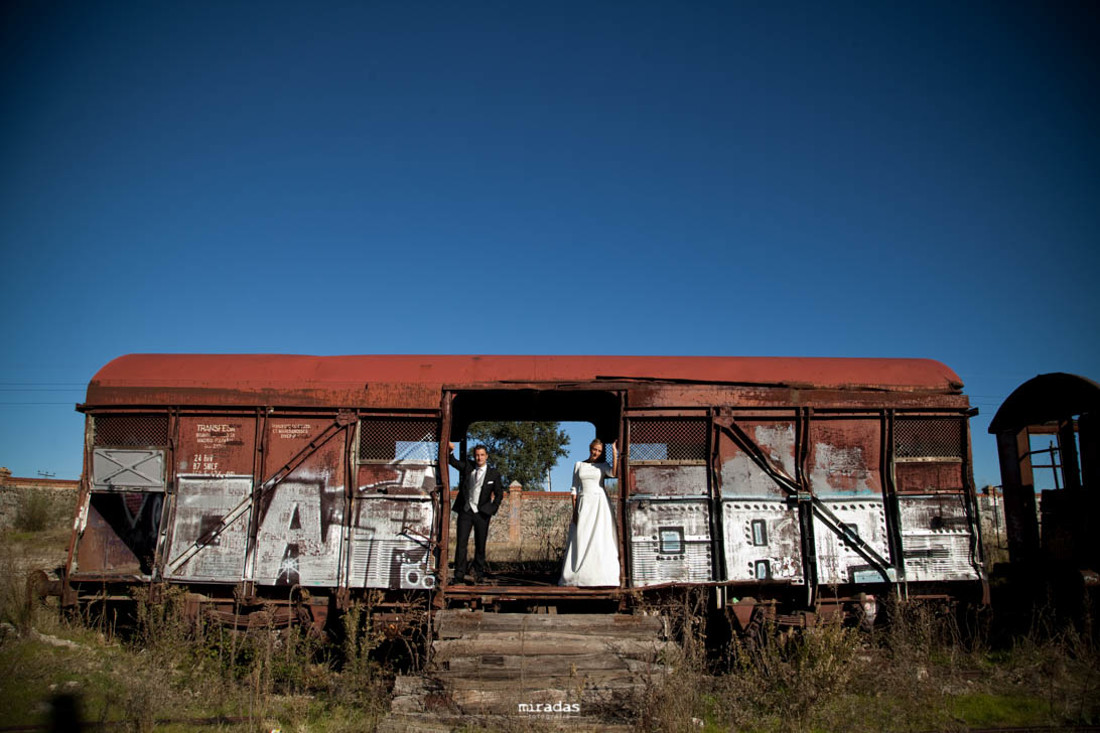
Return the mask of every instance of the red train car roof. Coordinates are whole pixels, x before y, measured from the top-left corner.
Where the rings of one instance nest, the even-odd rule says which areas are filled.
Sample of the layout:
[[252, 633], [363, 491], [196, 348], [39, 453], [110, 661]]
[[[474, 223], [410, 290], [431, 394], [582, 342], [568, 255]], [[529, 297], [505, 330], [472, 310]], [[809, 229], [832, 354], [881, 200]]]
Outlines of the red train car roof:
[[926, 359], [610, 356], [401, 355], [320, 356], [247, 354], [243, 355], [136, 354], [119, 357], [103, 367], [88, 384], [87, 406], [137, 404], [285, 404], [288, 396], [312, 404], [356, 404], [373, 385], [439, 390], [442, 386], [485, 385], [496, 383], [534, 383], [585, 382], [594, 380], [716, 383], [824, 389], [861, 389], [958, 394], [963, 386], [957, 374], [941, 363]]

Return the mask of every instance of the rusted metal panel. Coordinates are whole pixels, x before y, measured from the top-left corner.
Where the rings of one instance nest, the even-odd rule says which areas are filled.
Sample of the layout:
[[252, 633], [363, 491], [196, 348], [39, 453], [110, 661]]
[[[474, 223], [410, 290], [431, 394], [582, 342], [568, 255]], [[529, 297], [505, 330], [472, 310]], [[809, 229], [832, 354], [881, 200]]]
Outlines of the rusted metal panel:
[[[721, 492], [723, 497], [745, 499], [761, 499], [782, 500], [787, 494], [763, 469], [733, 441], [729, 434], [722, 431], [719, 435], [719, 455], [721, 463]], [[795, 463], [795, 427], [792, 421], [749, 421], [739, 420], [738, 424], [755, 444], [760, 447], [774, 465], [792, 477], [797, 475]]]
[[899, 493], [926, 493], [943, 491], [948, 492], [962, 492], [965, 487], [963, 472], [963, 465], [961, 461], [948, 462], [932, 461], [899, 461], [895, 461], [895, 483]]
[[1028, 565], [1038, 559], [1040, 549], [1039, 516], [1030, 451], [1029, 437], [1027, 427], [1017, 431], [1010, 429], [997, 434], [998, 451], [1003, 490], [1007, 536], [1010, 560], [1014, 564]]
[[255, 442], [255, 419], [250, 417], [222, 415], [207, 416], [184, 416], [179, 419], [179, 442], [175, 452], [176, 474], [189, 476], [252, 475], [254, 468]]
[[[1013, 565], [1021, 569], [1039, 561], [1050, 562], [1055, 568], [1100, 568], [1100, 543], [1096, 542], [1092, 523], [1100, 507], [1097, 490], [1100, 483], [1100, 446], [1097, 417], [1100, 412], [1100, 383], [1084, 377], [1063, 372], [1036, 376], [1021, 385], [1006, 399], [990, 423], [989, 432], [997, 435], [1010, 558]], [[1058, 435], [1059, 466], [1052, 471], [1063, 487], [1036, 493], [1031, 435]], [[1041, 510], [1041, 522], [1037, 521], [1036, 509]]]
[[759, 500], [752, 501], [722, 500], [726, 581], [745, 581], [782, 580], [797, 584], [804, 582], [801, 554], [801, 542], [798, 512], [783, 502]]
[[644, 500], [632, 499], [627, 502], [631, 549], [631, 583], [636, 587], [672, 582], [706, 582], [713, 579], [713, 570], [709, 502], [704, 500]]
[[135, 489], [150, 491], [163, 491], [165, 486], [165, 451], [155, 449], [129, 449], [95, 448], [92, 455], [92, 485], [94, 490], [101, 491]]
[[343, 532], [344, 486], [330, 484], [324, 475], [309, 469], [300, 469], [261, 497], [261, 512], [256, 540], [257, 551], [252, 579], [261, 585], [336, 586], [338, 579], [338, 561]]
[[405, 415], [401, 416], [371, 416], [361, 420], [359, 428], [357, 494], [404, 494], [428, 496], [440, 482], [438, 468], [440, 421], [434, 417]]
[[234, 510], [250, 501], [253, 484], [252, 476], [178, 476], [174, 516], [168, 560], [163, 571], [166, 578], [180, 580], [224, 582], [237, 582], [242, 580], [248, 537], [250, 511], [246, 510], [232, 519], [227, 519]]
[[433, 529], [434, 513], [431, 495], [440, 483], [438, 465], [440, 422], [437, 418], [408, 415], [397, 417], [367, 417], [360, 422], [359, 433], [357, 482], [352, 507], [348, 582], [351, 587], [403, 589], [429, 589], [435, 586], [434, 561], [429, 551]]
[[977, 544], [974, 529], [967, 515], [965, 495], [958, 493], [923, 496], [907, 496], [899, 498], [905, 573], [908, 581], [922, 581], [977, 580], [980, 576], [974, 550]]
[[863, 390], [856, 387], [849, 391], [822, 388], [804, 385], [797, 388], [783, 387], [691, 385], [656, 383], [639, 385], [628, 384], [630, 394], [629, 403], [632, 409], [651, 411], [665, 411], [677, 408], [682, 411], [706, 409], [715, 406], [735, 405], [741, 409], [759, 410], [796, 404], [800, 406], [832, 410], [869, 411], [883, 408], [904, 409], [940, 409], [965, 410], [970, 404], [964, 395], [925, 391], [889, 391]]
[[391, 497], [367, 494], [354, 499], [352, 506], [348, 585], [357, 588], [429, 589], [435, 586], [434, 563], [429, 550], [429, 541], [434, 517], [432, 501], [424, 497], [406, 496]]
[[[906, 568], [922, 579], [962, 574], [961, 566], [941, 567], [938, 554], [918, 554], [943, 533], [919, 525], [924, 514], [904, 515], [887, 539], [882, 470], [892, 454], [900, 457], [890, 490], [891, 513], [895, 488], [903, 499], [965, 487], [967, 454], [940, 455], [951, 440], [966, 448], [959, 377], [939, 363], [921, 360], [781, 359], [644, 357], [374, 356], [350, 357], [137, 355], [107, 364], [89, 386], [87, 411], [106, 416], [98, 449], [130, 451], [101, 454], [99, 471], [90, 452], [87, 484], [113, 490], [141, 487], [166, 498], [170, 523], [160, 558], [167, 577], [186, 581], [390, 589], [432, 588], [436, 580], [430, 549], [448, 520], [434, 515], [433, 498], [441, 483], [441, 419], [456, 393], [465, 411], [444, 424], [456, 435], [476, 415], [523, 412], [590, 412], [602, 438], [628, 438], [622, 507], [612, 498], [634, 587], [713, 581], [808, 583], [881, 582], [910, 520], [916, 523], [905, 536]], [[115, 528], [100, 499], [83, 521], [92, 527], [81, 557], [105, 557], [105, 547], [119, 539], [130, 555], [118, 554], [119, 567], [131, 568], [149, 548]], [[921, 415], [902, 417], [912, 430], [889, 447], [882, 444], [891, 412], [916, 407]], [[566, 590], [509, 587], [506, 595], [572, 593]], [[936, 419], [956, 432], [923, 431]], [[145, 471], [141, 451], [148, 449], [155, 470]], [[716, 548], [728, 572], [717, 578]], [[112, 404], [128, 415], [111, 423]], [[117, 458], [121, 468], [107, 468], [107, 457]], [[958, 546], [972, 536], [949, 535]], [[156, 451], [164, 457], [157, 480]]]
[[316, 447], [309, 446], [332, 426], [332, 418], [270, 418], [266, 424], [265, 479], [306, 451], [303, 462], [282, 480], [268, 488], [258, 497], [256, 547], [250, 571], [252, 581], [266, 585], [334, 586], [338, 583], [340, 549], [343, 538], [342, 528], [345, 509], [346, 442], [340, 433]]
[[863, 582], [879, 582], [884, 579], [874, 565], [849, 542], [844, 541], [844, 533], [856, 536], [882, 558], [889, 561], [890, 557], [883, 498], [865, 496], [854, 500], [836, 499], [824, 499], [821, 504], [838, 519], [842, 526], [840, 534], [815, 511], [814, 528], [819, 584], [833, 584]]
[[163, 493], [118, 492], [90, 494], [86, 525], [78, 540], [74, 573], [116, 573], [122, 575], [150, 575], [152, 571], [163, 503]]
[[894, 425], [894, 455], [896, 460], [948, 460], [961, 461], [966, 454], [966, 426], [963, 416], [957, 414], [949, 416], [930, 416], [898, 415]]
[[404, 461], [385, 464], [365, 464], [358, 467], [357, 493], [362, 494], [370, 493], [385, 494], [403, 494], [428, 495], [433, 491], [438, 482], [436, 463]]
[[707, 460], [707, 440], [709, 425], [706, 415], [695, 415], [691, 417], [653, 416], [640, 416], [632, 413], [628, 419], [630, 440], [628, 448], [629, 484], [631, 494], [659, 497], [693, 496], [704, 497], [709, 495]]
[[881, 462], [881, 429], [879, 421], [862, 419], [837, 420], [813, 420], [810, 424], [810, 463], [808, 473], [809, 487], [818, 498], [882, 498]]
[[169, 444], [169, 421], [167, 412], [151, 413], [144, 409], [134, 411], [120, 409], [112, 414], [95, 414], [88, 423], [87, 429], [94, 446], [116, 448], [142, 448], [165, 447]]
[[165, 577], [182, 580], [226, 582], [242, 581], [252, 508], [249, 502], [254, 484], [255, 418], [236, 415], [181, 416], [178, 429], [179, 438], [175, 453], [176, 487], [168, 548], [164, 571]]
[[1016, 388], [1000, 407], [990, 423], [989, 430], [990, 434], [1013, 433], [1025, 427], [1057, 422], [1076, 415], [1100, 413], [1100, 383], [1081, 376], [1065, 373], [1050, 373], [1036, 376]]
[[276, 395], [281, 403], [299, 405], [363, 405], [436, 408], [442, 385], [616, 381], [708, 383], [745, 385], [781, 385], [791, 389], [830, 388], [845, 390], [884, 390], [919, 393], [958, 394], [962, 384], [957, 375], [938, 361], [908, 359], [824, 359], [802, 358], [565, 356], [355, 356], [325, 357], [278, 355], [135, 355], [120, 357], [102, 368], [90, 383], [86, 401], [90, 405], [127, 404], [212, 404], [265, 405]]
[[635, 466], [630, 467], [631, 485], [631, 492], [636, 495], [642, 495], [655, 497], [708, 496], [707, 466], [703, 465], [651, 465]]

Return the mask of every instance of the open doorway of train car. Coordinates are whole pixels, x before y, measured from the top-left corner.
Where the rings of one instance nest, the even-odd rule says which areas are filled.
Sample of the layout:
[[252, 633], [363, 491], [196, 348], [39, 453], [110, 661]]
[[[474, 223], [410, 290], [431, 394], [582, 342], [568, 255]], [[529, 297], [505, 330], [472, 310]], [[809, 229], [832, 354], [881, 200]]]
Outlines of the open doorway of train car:
[[[490, 521], [484, 584], [499, 587], [554, 588], [558, 583], [568, 528], [574, 511], [570, 489], [574, 462], [588, 457], [587, 444], [595, 437], [609, 444], [618, 442], [621, 423], [621, 395], [616, 392], [587, 389], [495, 389], [457, 391], [446, 394], [443, 452], [447, 450], [447, 441], [456, 444], [454, 455], [461, 460], [471, 458], [476, 442], [469, 433], [480, 423], [500, 421], [519, 422], [557, 422], [569, 435], [568, 455], [560, 460], [549, 476], [528, 486], [516, 485], [503, 469], [505, 483], [509, 484], [498, 514]], [[446, 571], [446, 581], [452, 579], [457, 515], [450, 510], [456, 496], [458, 471], [441, 463], [441, 471], [447, 470], [447, 517], [442, 517], [440, 569]], [[621, 513], [617, 480], [607, 479], [606, 487], [619, 536], [621, 558]], [[467, 555], [473, 560], [474, 541], [471, 536]], [[490, 455], [489, 464], [494, 465], [494, 456]]]

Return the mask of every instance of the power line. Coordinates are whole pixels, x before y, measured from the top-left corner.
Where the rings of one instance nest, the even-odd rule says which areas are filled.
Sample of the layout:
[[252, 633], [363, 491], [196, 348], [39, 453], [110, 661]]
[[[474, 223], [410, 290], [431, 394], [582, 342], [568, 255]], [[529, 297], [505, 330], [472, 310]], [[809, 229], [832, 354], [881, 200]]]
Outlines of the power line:
[[0, 387], [0, 392], [82, 392], [83, 388], [14, 388]]

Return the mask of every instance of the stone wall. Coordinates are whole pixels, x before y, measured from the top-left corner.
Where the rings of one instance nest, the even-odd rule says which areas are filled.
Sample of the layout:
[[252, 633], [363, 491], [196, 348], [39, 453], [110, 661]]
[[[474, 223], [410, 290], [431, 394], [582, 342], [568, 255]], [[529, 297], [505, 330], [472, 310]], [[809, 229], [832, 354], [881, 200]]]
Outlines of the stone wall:
[[[506, 493], [498, 513], [491, 521], [486, 555], [490, 561], [508, 562], [513, 561], [560, 561], [563, 555], [566, 536], [572, 513], [572, 497], [566, 492], [525, 491], [517, 484], [513, 484]], [[451, 511], [450, 523], [451, 535], [448, 542], [448, 560], [454, 556], [454, 531], [457, 515]], [[458, 492], [451, 490], [450, 505], [454, 502]], [[472, 538], [469, 551], [472, 558], [473, 544]]]
[[0, 529], [9, 529], [15, 527], [19, 514], [35, 502], [44, 502], [49, 519], [46, 527], [55, 528], [68, 526], [73, 518], [79, 485], [79, 481], [38, 478], [13, 477], [7, 468], [0, 468]]

